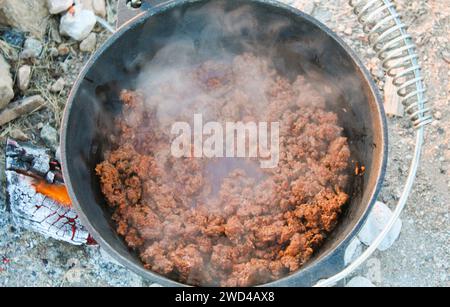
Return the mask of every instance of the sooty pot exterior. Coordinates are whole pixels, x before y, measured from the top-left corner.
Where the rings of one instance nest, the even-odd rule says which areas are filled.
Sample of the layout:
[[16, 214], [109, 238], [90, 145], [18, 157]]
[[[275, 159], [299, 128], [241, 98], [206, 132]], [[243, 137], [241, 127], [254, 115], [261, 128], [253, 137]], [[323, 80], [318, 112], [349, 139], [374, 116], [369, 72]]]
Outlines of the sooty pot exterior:
[[[171, 286], [183, 285], [145, 269], [136, 255], [131, 252], [115, 231], [110, 212], [101, 193], [99, 183], [94, 171], [95, 167], [103, 158], [102, 153], [109, 147], [104, 141], [114, 116], [119, 111], [118, 92], [125, 88], [131, 88], [142, 65], [167, 43], [167, 39], [172, 36], [176, 25], [185, 24], [184, 31], [195, 40], [201, 36], [201, 30], [207, 23], [214, 11], [207, 15], [197, 14], [194, 19], [187, 17], [187, 11], [209, 5], [219, 5], [226, 10], [232, 10], [246, 5], [261, 25], [288, 19], [290, 25], [275, 37], [262, 27], [257, 38], [258, 52], [265, 52], [273, 58], [276, 66], [282, 67], [283, 73], [294, 76], [304, 74], [312, 77], [319, 76], [339, 86], [342, 94], [334, 98], [333, 108], [338, 115], [350, 144], [354, 160], [365, 166], [365, 175], [355, 179], [350, 202], [343, 213], [338, 226], [313, 258], [300, 270], [282, 279], [272, 282], [267, 286], [309, 286], [342, 270], [344, 266], [343, 257], [345, 249], [360, 229], [376, 199], [384, 177], [387, 155], [387, 127], [380, 96], [368, 72], [347, 45], [330, 30], [313, 18], [293, 8], [273, 1], [253, 0], [230, 0], [170, 1], [162, 5], [163, 1], [149, 0], [144, 2], [142, 11], [133, 11], [129, 15], [138, 15], [123, 25], [90, 59], [73, 88], [66, 107], [62, 128], [62, 150], [64, 178], [74, 205], [84, 223], [101, 246], [123, 265], [144, 277], [162, 285]], [[239, 37], [223, 37], [224, 46], [237, 54], [248, 41]], [[161, 5], [152, 6], [147, 2], [155, 1]], [[217, 33], [209, 34], [220, 36], [219, 28]]]

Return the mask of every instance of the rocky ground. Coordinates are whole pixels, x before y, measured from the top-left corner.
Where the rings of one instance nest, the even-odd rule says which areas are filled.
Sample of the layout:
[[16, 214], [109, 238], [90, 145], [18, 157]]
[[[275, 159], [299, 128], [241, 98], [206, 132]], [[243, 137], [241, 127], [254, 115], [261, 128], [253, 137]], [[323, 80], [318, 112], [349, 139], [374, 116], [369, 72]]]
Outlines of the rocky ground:
[[[449, 225], [450, 193], [450, 113], [446, 111], [450, 102], [450, 37], [450, 8], [447, 0], [397, 0], [398, 8], [402, 12], [419, 47], [430, 101], [433, 105], [435, 121], [427, 130], [424, 154], [414, 191], [402, 216], [403, 225], [399, 239], [387, 251], [377, 252], [356, 273], [378, 286], [450, 286], [450, 229]], [[18, 15], [8, 7], [10, 0], [0, 0], [0, 7], [4, 6], [0, 21], [13, 26], [0, 26], [0, 59], [0, 72], [0, 109], [12, 101], [17, 101], [26, 96], [41, 95], [43, 102], [42, 108], [23, 115], [16, 119], [0, 125], [0, 141], [2, 145], [8, 136], [56, 148], [58, 143], [57, 131], [68, 92], [78, 73], [93, 51], [110, 35], [100, 24], [91, 27], [93, 14], [87, 13], [83, 22], [84, 27], [76, 28], [77, 22], [65, 12], [72, 1], [52, 1], [51, 11], [55, 14], [48, 17], [47, 0], [31, 1], [35, 5], [43, 5], [32, 9], [36, 18], [45, 23], [39, 27], [27, 17], [20, 21], [16, 16], [29, 16], [26, 11]], [[0, 192], [0, 286], [148, 286], [152, 284], [116, 264], [97, 247], [76, 247], [50, 239], [46, 239], [37, 234], [17, 229], [10, 222], [9, 213], [5, 211], [5, 194], [3, 188]], [[359, 55], [372, 72], [379, 86], [383, 90], [385, 80], [380, 65], [367, 45], [367, 40], [356, 21], [346, 0], [285, 1], [315, 16], [339, 34]], [[393, 117], [389, 119], [390, 134], [389, 169], [387, 178], [379, 199], [393, 208], [401, 192], [414, 144], [414, 132], [406, 118]], [[95, 5], [89, 5], [90, 0], [83, 0], [90, 10], [110, 24], [114, 25], [116, 0], [94, 1]], [[3, 144], [0, 148], [0, 169], [4, 168], [4, 151]], [[60, 18], [65, 19], [66, 26], [59, 29]], [[4, 185], [4, 173], [0, 171], [0, 180]], [[14, 9], [27, 9], [28, 0], [23, 2], [26, 8], [19, 7]]]

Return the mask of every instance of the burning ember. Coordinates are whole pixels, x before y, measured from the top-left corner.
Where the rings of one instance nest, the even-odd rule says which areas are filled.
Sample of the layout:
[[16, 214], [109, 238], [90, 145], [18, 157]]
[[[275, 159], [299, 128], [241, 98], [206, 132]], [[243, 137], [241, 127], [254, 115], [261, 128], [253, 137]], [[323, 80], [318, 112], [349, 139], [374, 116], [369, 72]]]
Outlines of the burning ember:
[[59, 162], [52, 158], [47, 150], [22, 143], [9, 139], [7, 143], [6, 154], [6, 165], [7, 189], [10, 209], [13, 215], [13, 220], [16, 226], [35, 231], [50, 237], [77, 245], [86, 244], [97, 244], [80, 222], [77, 213], [71, 208], [71, 202], [63, 182]]
[[35, 187], [36, 192], [48, 197], [69, 208], [71, 207], [71, 201], [68, 195], [68, 193], [64, 185], [58, 184], [48, 184], [47, 182], [43, 181], [39, 181], [34, 183], [33, 184], [34, 189]]

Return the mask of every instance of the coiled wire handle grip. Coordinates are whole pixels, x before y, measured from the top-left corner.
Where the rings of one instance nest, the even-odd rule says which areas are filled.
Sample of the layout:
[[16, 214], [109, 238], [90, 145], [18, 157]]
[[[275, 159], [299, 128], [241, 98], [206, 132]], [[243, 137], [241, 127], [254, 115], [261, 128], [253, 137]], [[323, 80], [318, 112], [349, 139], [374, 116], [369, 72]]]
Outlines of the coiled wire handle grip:
[[388, 0], [350, 0], [349, 2], [363, 27], [364, 32], [368, 35], [371, 46], [376, 52], [382, 63], [383, 68], [389, 76], [393, 78], [393, 83], [398, 89], [398, 94], [402, 99], [402, 103], [405, 107], [405, 111], [416, 128], [429, 124], [432, 120], [430, 109], [425, 106], [428, 102], [425, 96], [426, 89], [424, 85], [416, 47], [411, 36], [407, 33], [407, 29], [400, 16], [395, 9], [395, 4]]
[[426, 90], [420, 66], [416, 47], [393, 3], [389, 0], [348, 0], [363, 27], [364, 32], [369, 35], [369, 42], [382, 62], [387, 75], [393, 78], [393, 83], [398, 89], [397, 93], [400, 97], [411, 122], [416, 130], [416, 143], [414, 153], [405, 185], [400, 198], [391, 218], [384, 229], [370, 246], [355, 260], [339, 273], [327, 279], [319, 281], [315, 286], [321, 287], [334, 285], [349, 275], [368, 259], [378, 247], [395, 224], [405, 206], [415, 179], [421, 155], [424, 138], [424, 127], [432, 122], [431, 109], [427, 107]]

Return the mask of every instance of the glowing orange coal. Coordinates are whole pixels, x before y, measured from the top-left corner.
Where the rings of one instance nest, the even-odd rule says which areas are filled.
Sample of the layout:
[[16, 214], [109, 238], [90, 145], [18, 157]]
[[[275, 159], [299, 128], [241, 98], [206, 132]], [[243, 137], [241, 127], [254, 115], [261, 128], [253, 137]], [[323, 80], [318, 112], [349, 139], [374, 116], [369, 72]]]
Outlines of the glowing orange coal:
[[66, 187], [64, 185], [56, 184], [48, 184], [47, 182], [43, 181], [39, 181], [34, 183], [33, 184], [34, 189], [35, 187], [36, 192], [40, 193], [58, 202], [64, 206], [69, 207], [71, 207], [71, 201], [68, 194]]

